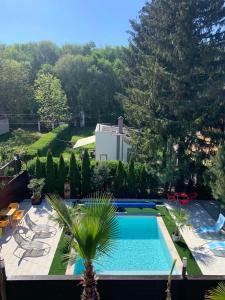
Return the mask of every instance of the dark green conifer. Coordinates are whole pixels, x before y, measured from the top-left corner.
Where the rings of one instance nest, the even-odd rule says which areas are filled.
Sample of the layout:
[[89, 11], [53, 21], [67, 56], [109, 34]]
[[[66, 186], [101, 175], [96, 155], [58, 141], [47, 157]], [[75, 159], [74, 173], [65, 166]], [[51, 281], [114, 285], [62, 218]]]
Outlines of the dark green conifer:
[[59, 158], [57, 173], [57, 190], [59, 194], [63, 197], [64, 195], [64, 183], [66, 182], [67, 176], [67, 172], [64, 159], [62, 153]]
[[83, 196], [87, 196], [91, 191], [91, 186], [90, 184], [91, 180], [91, 176], [90, 161], [88, 151], [85, 149], [82, 161], [81, 176], [81, 182], [82, 194]]
[[80, 196], [80, 173], [78, 168], [76, 159], [74, 153], [72, 153], [70, 157], [69, 167], [68, 178], [70, 182], [71, 188], [71, 196], [72, 198], [76, 198]]
[[52, 153], [49, 150], [47, 154], [46, 167], [46, 191], [49, 192], [54, 192], [55, 188], [55, 169], [53, 159]]

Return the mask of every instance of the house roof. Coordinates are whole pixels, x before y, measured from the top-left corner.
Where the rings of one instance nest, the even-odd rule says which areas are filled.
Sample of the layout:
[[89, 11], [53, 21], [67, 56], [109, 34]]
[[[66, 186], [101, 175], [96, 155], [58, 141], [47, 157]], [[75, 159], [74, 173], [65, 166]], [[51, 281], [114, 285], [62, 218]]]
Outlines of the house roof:
[[73, 148], [75, 148], [73, 149], [77, 148], [90, 144], [95, 143], [96, 139], [94, 134], [93, 136], [90, 136], [85, 138], [79, 139], [76, 143]]
[[[98, 123], [96, 126], [95, 132], [112, 133], [110, 134], [120, 135], [119, 131], [119, 127], [117, 125], [113, 125], [105, 124]], [[128, 135], [128, 131], [126, 127], [123, 127], [123, 134]]]

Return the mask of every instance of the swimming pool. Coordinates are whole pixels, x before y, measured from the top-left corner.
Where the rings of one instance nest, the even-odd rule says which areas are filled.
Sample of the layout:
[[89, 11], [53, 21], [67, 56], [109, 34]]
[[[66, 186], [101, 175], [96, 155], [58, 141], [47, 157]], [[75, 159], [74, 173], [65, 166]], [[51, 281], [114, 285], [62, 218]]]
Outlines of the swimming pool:
[[[118, 216], [119, 227], [120, 231], [118, 239], [116, 241], [115, 246], [109, 255], [101, 256], [98, 260], [94, 261], [95, 272], [100, 275], [140, 275], [163, 274], [168, 274], [171, 268], [173, 260], [166, 243], [157, 221], [157, 217], [151, 216]], [[78, 258], [77, 257], [74, 269], [74, 275], [79, 275], [84, 271], [82, 259]], [[175, 268], [174, 275], [177, 272]]]

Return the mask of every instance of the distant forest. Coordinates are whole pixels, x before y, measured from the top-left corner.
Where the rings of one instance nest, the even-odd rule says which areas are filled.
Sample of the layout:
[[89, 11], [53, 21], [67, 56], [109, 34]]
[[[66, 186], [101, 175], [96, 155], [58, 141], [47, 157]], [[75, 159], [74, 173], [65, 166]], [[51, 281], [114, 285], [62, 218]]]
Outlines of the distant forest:
[[14, 117], [13, 119], [22, 122], [33, 118], [32, 115], [39, 118], [43, 121], [72, 121], [80, 118], [80, 114], [85, 114], [86, 120], [94, 124], [98, 121], [105, 122], [115, 122], [118, 115], [122, 113], [123, 109], [119, 100], [118, 94], [122, 92], [122, 79], [124, 72], [123, 56], [124, 50], [120, 47], [107, 47], [100, 49], [96, 48], [93, 42], [82, 45], [66, 44], [60, 47], [49, 41], [39, 41], [41, 42], [9, 45], [0, 44], [0, 114], [8, 114]]

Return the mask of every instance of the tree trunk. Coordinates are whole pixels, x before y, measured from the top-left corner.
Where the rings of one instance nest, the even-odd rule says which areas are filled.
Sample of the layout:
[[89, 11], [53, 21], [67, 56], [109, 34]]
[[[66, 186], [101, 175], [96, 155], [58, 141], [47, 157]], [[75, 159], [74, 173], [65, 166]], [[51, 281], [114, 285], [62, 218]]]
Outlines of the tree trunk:
[[94, 272], [93, 265], [92, 261], [85, 261], [84, 266], [85, 264], [85, 269], [83, 277], [83, 292], [81, 296], [81, 300], [100, 300], [100, 298], [99, 294], [97, 290], [97, 282], [96, 275]]

